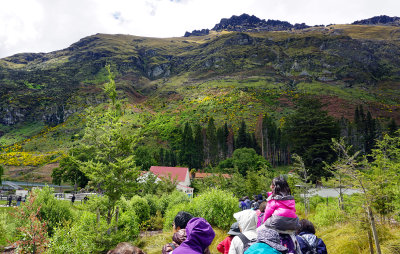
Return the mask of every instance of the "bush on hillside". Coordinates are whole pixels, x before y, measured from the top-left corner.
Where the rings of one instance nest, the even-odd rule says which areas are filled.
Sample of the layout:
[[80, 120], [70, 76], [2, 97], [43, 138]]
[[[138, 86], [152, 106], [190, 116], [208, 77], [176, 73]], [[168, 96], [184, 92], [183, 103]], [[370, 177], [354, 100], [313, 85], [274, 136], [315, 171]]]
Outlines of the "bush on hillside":
[[[41, 189], [36, 189], [32, 190], [33, 194], [37, 195], [33, 205], [36, 209], [40, 206], [40, 210], [39, 214], [41, 221], [46, 221], [47, 231], [50, 236], [54, 233], [54, 228], [60, 223], [63, 223], [72, 219], [72, 215], [69, 203], [59, 200], [55, 199], [53, 188], [46, 186]], [[22, 204], [23, 207], [26, 204]]]
[[114, 247], [121, 242], [127, 242], [135, 240], [139, 234], [139, 224], [135, 212], [132, 210], [122, 211], [121, 209], [117, 226], [114, 220], [110, 225], [108, 225], [105, 218], [100, 218], [99, 223], [97, 223], [97, 216], [95, 213], [84, 211], [76, 218], [73, 223], [67, 223], [55, 229], [55, 232], [50, 241], [48, 253], [60, 254], [69, 253], [102, 253]]
[[92, 212], [96, 214], [98, 212], [101, 214], [99, 215], [106, 217], [107, 215], [109, 200], [107, 196], [103, 196], [98, 195], [94, 196], [91, 196], [89, 200], [87, 201], [86, 206], [87, 210]]
[[7, 244], [8, 243], [7, 240], [12, 241], [14, 240], [16, 233], [16, 225], [8, 215], [7, 212], [0, 212], [0, 233], [1, 231], [0, 238], [0, 246], [3, 246]]
[[195, 217], [203, 217], [213, 226], [220, 227], [218, 228], [228, 229], [235, 220], [233, 216], [234, 213], [239, 211], [238, 203], [236, 199], [231, 192], [221, 190], [213, 189], [208, 190], [210, 191], [205, 192], [199, 196], [194, 198], [190, 203], [183, 202], [168, 206], [165, 216], [164, 229], [170, 229], [174, 218], [179, 211], [185, 211], [191, 213]]
[[189, 204], [183, 203], [182, 204], [178, 204], [172, 207], [169, 208], [171, 209], [166, 210], [164, 218], [164, 225], [163, 229], [166, 230], [171, 230], [174, 219], [178, 212], [183, 211], [188, 212], [192, 214], [191, 207]]
[[170, 194], [163, 195], [159, 200], [159, 207], [161, 210], [162, 214], [165, 214], [168, 209], [172, 206], [174, 206], [181, 203], [186, 203], [190, 201], [190, 198], [184, 193], [180, 191], [176, 190]]
[[231, 192], [215, 189], [210, 189], [210, 190], [193, 199], [190, 205], [192, 207], [193, 215], [197, 217], [202, 217], [206, 219], [211, 225], [216, 226], [223, 229], [228, 229], [235, 220], [233, 216], [234, 213], [239, 211], [238, 201]]
[[87, 253], [92, 253], [100, 250], [96, 247], [96, 242], [98, 242], [98, 237], [96, 232], [95, 234], [96, 224], [96, 214], [87, 211], [83, 211], [77, 219], [72, 223], [66, 223], [63, 225], [56, 228], [53, 236], [50, 240], [48, 251], [48, 253], [52, 254]]
[[154, 195], [149, 194], [144, 196], [144, 200], [145, 198], [149, 206], [150, 210], [150, 215], [152, 216], [156, 215], [157, 211], [160, 211], [161, 213], [161, 205], [160, 198], [155, 195]]
[[150, 207], [146, 199], [139, 196], [133, 196], [129, 201], [129, 208], [126, 210], [133, 210], [135, 213], [138, 219], [138, 222], [141, 223], [145, 221], [149, 220], [150, 216]]
[[183, 193], [184, 192], [178, 191], [177, 190], [168, 195], [167, 201], [168, 199], [168, 204], [166, 208], [167, 209], [174, 206], [178, 204], [184, 203], [188, 203], [190, 200], [190, 199], [187, 194]]

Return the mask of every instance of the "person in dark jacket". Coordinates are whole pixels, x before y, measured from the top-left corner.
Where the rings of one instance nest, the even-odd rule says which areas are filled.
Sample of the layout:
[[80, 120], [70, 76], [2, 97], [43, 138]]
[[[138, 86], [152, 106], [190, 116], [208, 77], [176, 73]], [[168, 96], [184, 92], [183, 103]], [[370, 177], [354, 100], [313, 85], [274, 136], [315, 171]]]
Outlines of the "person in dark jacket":
[[22, 202], [22, 198], [23, 197], [19, 196], [17, 198], [17, 204], [15, 205], [20, 206], [21, 200]]
[[10, 194], [8, 197], [8, 206], [11, 207], [12, 201], [12, 197]]
[[[175, 216], [173, 224], [173, 231], [174, 233], [172, 238], [172, 242], [164, 245], [162, 248], [162, 254], [166, 254], [170, 253], [178, 247], [187, 239], [186, 228], [186, 227], [188, 223], [193, 217], [191, 214], [183, 211], [181, 211]], [[209, 254], [210, 252], [208, 248], [204, 251], [204, 254]]]
[[303, 219], [299, 221], [300, 225], [300, 229], [297, 232], [297, 233], [296, 237], [300, 246], [302, 253], [307, 253], [307, 251], [311, 251], [313, 247], [317, 252], [319, 254], [327, 254], [327, 249], [322, 239], [318, 238], [315, 234], [315, 228], [312, 222], [304, 219]]
[[172, 252], [172, 254], [203, 254], [212, 242], [215, 236], [215, 233], [210, 224], [203, 218], [195, 217], [190, 220], [187, 224], [186, 228], [187, 238], [183, 243]]

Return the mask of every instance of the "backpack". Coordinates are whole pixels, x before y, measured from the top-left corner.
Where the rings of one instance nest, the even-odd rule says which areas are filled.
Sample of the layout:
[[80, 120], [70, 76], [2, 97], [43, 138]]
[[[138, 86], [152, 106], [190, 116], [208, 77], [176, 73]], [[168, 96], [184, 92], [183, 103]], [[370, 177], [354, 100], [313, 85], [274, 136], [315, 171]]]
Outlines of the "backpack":
[[299, 249], [297, 246], [297, 241], [298, 240], [294, 241], [291, 235], [287, 234], [281, 234], [280, 232], [279, 236], [280, 234], [281, 245], [285, 246], [288, 249], [286, 253], [289, 254], [294, 254], [301, 253], [300, 251], [299, 253]]
[[306, 245], [307, 247], [307, 251], [303, 254], [318, 254], [317, 249], [318, 239], [317, 237], [315, 241], [311, 246], [310, 243], [301, 235], [299, 235], [302, 239]]
[[245, 252], [252, 244], [256, 243], [256, 239], [252, 240], [249, 240], [244, 234], [240, 233], [241, 234], [237, 235], [241, 240], [243, 244], [243, 252]]

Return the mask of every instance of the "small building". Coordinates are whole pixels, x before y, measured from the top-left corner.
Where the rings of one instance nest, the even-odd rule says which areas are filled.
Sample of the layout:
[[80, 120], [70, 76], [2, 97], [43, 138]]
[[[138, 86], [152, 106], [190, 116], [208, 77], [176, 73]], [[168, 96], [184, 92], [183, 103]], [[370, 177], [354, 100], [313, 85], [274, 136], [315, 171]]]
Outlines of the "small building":
[[189, 187], [191, 183], [189, 170], [188, 168], [180, 167], [176, 167], [156, 166], [151, 166], [150, 170], [149, 171], [153, 174], [160, 178], [166, 178], [177, 182], [177, 189], [186, 193], [189, 197], [193, 197], [193, 188]]

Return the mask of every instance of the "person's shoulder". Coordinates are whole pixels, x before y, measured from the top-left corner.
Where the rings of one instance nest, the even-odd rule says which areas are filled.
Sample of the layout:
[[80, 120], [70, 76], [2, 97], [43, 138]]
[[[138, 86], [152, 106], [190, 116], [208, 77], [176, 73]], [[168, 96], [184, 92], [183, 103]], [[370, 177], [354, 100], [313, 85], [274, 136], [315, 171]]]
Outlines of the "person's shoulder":
[[269, 246], [268, 244], [260, 242], [258, 242], [253, 244], [243, 253], [247, 254], [256, 253], [275, 254], [275, 253], [277, 254], [282, 253]]

